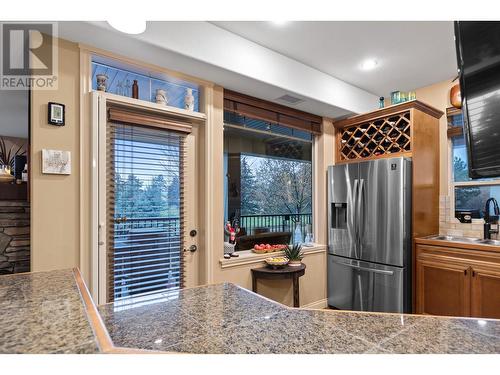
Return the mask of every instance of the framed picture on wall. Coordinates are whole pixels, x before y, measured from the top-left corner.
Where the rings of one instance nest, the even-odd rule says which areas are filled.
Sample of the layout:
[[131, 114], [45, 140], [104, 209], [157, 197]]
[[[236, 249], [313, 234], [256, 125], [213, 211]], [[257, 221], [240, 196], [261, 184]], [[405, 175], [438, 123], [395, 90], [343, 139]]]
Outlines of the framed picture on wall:
[[65, 106], [66, 105], [58, 103], [50, 102], [48, 104], [48, 123], [53, 125], [60, 126], [64, 126], [65, 124]]

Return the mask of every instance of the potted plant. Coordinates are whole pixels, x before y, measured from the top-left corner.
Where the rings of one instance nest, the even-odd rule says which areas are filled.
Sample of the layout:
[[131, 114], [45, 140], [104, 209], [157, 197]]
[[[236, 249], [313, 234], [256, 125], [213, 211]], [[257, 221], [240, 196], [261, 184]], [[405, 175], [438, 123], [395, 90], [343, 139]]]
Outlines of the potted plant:
[[302, 247], [299, 243], [293, 245], [289, 245], [284, 248], [284, 253], [285, 257], [289, 259], [289, 261], [288, 265], [291, 266], [299, 266], [302, 264], [301, 261], [303, 257]]
[[17, 150], [15, 145], [13, 145], [8, 149], [4, 138], [0, 136], [0, 165], [4, 165], [9, 171], [9, 172], [13, 174], [14, 167], [14, 163], [16, 155], [25, 155], [26, 151], [22, 151], [23, 145], [17, 147]]

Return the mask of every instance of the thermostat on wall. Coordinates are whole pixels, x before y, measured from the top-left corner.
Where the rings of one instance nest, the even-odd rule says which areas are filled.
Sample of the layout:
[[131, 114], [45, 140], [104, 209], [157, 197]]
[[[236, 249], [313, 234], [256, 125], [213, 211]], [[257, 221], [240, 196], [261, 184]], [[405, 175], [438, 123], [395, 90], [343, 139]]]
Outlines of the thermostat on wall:
[[65, 124], [65, 106], [66, 105], [58, 103], [50, 102], [48, 104], [48, 123], [52, 125], [60, 126], [64, 126]]

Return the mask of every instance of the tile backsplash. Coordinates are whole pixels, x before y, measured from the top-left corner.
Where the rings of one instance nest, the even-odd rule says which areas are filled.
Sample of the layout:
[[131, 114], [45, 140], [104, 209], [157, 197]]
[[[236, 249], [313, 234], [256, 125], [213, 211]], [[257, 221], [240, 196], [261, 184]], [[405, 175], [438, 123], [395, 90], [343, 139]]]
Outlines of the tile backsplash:
[[[440, 196], [439, 207], [439, 212], [440, 216], [439, 221], [440, 235], [445, 235], [460, 236], [478, 238], [483, 238], [483, 229], [484, 219], [472, 219], [472, 223], [462, 223], [454, 217], [454, 214], [451, 210], [451, 196]], [[492, 238], [497, 238], [496, 235], [492, 235]]]

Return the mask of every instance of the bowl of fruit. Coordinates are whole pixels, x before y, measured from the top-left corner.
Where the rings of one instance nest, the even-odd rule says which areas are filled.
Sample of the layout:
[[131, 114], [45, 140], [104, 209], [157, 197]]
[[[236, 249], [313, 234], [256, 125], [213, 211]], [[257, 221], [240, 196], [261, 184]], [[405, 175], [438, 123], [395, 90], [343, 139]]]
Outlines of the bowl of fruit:
[[265, 261], [267, 264], [269, 266], [276, 269], [277, 268], [283, 267], [288, 264], [289, 261], [288, 258], [281, 256], [280, 257], [276, 257], [266, 258]]
[[255, 244], [252, 250], [256, 253], [261, 254], [275, 252], [284, 250], [284, 248], [288, 245], [276, 244], [273, 245], [269, 244]]

